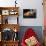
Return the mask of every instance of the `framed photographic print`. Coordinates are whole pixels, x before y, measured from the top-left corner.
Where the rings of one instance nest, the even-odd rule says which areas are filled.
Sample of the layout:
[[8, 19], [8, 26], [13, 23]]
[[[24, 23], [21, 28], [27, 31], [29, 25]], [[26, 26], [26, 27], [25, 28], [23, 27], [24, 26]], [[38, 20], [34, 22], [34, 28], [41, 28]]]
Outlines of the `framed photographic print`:
[[9, 15], [9, 10], [2, 10], [2, 15]]
[[36, 9], [23, 9], [23, 18], [36, 18]]

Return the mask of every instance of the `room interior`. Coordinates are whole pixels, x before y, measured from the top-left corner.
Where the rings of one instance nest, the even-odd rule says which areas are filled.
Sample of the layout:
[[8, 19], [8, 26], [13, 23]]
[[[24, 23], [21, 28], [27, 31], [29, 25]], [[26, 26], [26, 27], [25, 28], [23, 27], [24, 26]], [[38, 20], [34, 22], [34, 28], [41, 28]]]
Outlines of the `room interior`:
[[[44, 10], [46, 9], [42, 9], [45, 8], [45, 5], [43, 0], [36, 0], [34, 1], [34, 0], [10, 0], [8, 1], [8, 0], [2, 0], [0, 1], [0, 46], [23, 46], [21, 44], [23, 37], [25, 33], [28, 28], [32, 28], [37, 35], [39, 41], [42, 45], [41, 46], [46, 46], [46, 41], [45, 40], [46, 40], [46, 38], [44, 36], [46, 36], [46, 35], [45, 35], [46, 33], [44, 35], [44, 31], [46, 28], [43, 27], [46, 27], [45, 25], [46, 25], [46, 22], [45, 22], [46, 20], [44, 19], [44, 16], [43, 15], [45, 14], [46, 15], [46, 13], [44, 13], [45, 12]], [[43, 44], [45, 44], [43, 45]], [[43, 6], [44, 6], [44, 7]], [[44, 11], [44, 12], [43, 12]], [[45, 20], [45, 21], [44, 21]], [[40, 46], [40, 45], [39, 45]]]

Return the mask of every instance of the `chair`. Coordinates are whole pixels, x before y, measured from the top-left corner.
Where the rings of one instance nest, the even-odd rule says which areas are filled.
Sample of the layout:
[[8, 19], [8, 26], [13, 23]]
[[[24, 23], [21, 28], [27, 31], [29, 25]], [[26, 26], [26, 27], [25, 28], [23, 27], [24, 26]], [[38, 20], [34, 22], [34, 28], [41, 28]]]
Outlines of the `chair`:
[[[34, 37], [36, 38], [37, 42], [38, 43], [34, 45], [37, 46], [41, 46], [41, 45], [38, 39], [37, 40], [37, 35], [36, 34], [32, 28], [28, 28], [25, 33], [23, 38], [22, 39], [21, 46], [27, 46], [28, 43], [26, 44], [25, 40], [28, 39], [33, 36]], [[31, 44], [31, 43], [30, 42], [30, 44]], [[29, 46], [30, 46], [30, 45], [29, 44]]]

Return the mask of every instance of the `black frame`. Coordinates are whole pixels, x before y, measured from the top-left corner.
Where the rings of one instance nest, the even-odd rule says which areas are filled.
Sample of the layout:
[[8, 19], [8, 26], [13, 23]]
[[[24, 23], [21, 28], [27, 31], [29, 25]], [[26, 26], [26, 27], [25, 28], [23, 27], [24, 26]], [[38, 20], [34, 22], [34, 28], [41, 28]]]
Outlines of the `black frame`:
[[[37, 15], [36, 9], [23, 9], [23, 18], [36, 18], [36, 13]], [[32, 14], [31, 15], [31, 13], [32, 13]]]

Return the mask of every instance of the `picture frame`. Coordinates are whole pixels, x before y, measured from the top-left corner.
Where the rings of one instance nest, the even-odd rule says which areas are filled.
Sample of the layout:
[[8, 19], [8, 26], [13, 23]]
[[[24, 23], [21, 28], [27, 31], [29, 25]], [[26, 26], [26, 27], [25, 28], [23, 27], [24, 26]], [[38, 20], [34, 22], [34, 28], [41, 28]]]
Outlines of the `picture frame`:
[[23, 9], [23, 18], [36, 18], [37, 11], [35, 10], [37, 9]]
[[2, 10], [2, 15], [9, 15], [9, 10]]

